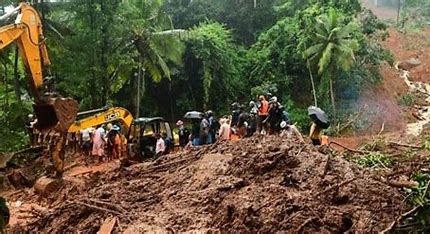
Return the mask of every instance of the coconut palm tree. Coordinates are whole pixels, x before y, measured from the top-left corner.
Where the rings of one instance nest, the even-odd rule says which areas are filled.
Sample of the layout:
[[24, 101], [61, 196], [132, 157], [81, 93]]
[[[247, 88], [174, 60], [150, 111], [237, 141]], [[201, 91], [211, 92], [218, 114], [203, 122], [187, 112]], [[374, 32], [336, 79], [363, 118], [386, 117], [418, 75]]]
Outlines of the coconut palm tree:
[[340, 13], [332, 9], [326, 14], [320, 16], [317, 20], [317, 24], [316, 24], [313, 44], [306, 49], [304, 53], [305, 59], [318, 66], [318, 74], [321, 78], [320, 83], [320, 87], [324, 87], [328, 81], [332, 108], [334, 117], [336, 117], [335, 97], [333, 87], [333, 82], [337, 73], [338, 75], [340, 71], [348, 71], [353, 63], [354, 61], [354, 53], [358, 48], [358, 43], [354, 35], [358, 28], [357, 24], [353, 21], [346, 22], [346, 18]]
[[171, 18], [161, 8], [163, 1], [161, 0], [150, 1], [140, 0], [129, 0], [124, 5], [126, 9], [127, 18], [131, 19], [130, 26], [133, 33], [132, 43], [140, 54], [138, 59], [139, 67], [137, 74], [137, 96], [136, 105], [137, 107], [136, 114], [139, 115], [139, 109], [140, 97], [143, 96], [144, 86], [140, 82], [144, 82], [145, 76], [144, 72], [148, 72], [150, 76], [154, 81], [159, 82], [164, 77], [170, 79], [170, 70], [168, 64], [170, 62], [177, 64], [181, 63], [182, 55], [185, 47], [180, 39], [187, 34], [186, 30], [174, 29], [172, 23]]

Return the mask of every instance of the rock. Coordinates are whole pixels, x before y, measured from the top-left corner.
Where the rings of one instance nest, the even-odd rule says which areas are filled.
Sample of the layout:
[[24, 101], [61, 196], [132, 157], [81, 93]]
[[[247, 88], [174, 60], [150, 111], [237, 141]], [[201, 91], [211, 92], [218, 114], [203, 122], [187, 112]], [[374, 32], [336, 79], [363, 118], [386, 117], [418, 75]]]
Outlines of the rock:
[[410, 59], [402, 61], [401, 60], [398, 64], [398, 68], [403, 70], [407, 70], [408, 71], [420, 65], [421, 65], [421, 61], [417, 58], [410, 58]]

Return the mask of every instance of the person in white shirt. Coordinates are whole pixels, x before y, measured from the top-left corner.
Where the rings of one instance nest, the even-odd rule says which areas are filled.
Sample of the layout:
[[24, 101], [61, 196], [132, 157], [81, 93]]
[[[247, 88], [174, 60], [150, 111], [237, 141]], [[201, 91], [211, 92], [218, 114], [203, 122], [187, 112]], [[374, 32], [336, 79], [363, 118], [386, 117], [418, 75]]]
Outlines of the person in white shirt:
[[161, 156], [165, 151], [165, 141], [164, 141], [159, 133], [156, 133], [155, 136], [157, 140], [156, 145], [156, 155], [154, 156]]
[[91, 145], [91, 134], [93, 131], [93, 129], [92, 128], [88, 128], [80, 131], [80, 132], [82, 139], [82, 149], [85, 155], [88, 156], [90, 155]]
[[220, 141], [226, 141], [230, 140], [230, 125], [228, 120], [224, 118], [220, 120], [221, 126], [219, 132], [219, 137]]
[[105, 126], [100, 126], [95, 132], [93, 142], [93, 148], [92, 153], [93, 155], [98, 157], [100, 162], [102, 161], [105, 153], [104, 154], [105, 140], [105, 135], [106, 133], [103, 127]]

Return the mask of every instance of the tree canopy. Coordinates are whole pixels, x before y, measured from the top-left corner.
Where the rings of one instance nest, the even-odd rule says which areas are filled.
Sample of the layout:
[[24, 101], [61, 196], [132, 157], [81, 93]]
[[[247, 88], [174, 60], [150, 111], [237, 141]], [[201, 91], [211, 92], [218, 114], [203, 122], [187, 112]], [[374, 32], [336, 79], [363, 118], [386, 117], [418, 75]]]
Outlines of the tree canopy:
[[[87, 110], [108, 105], [122, 106], [141, 116], [161, 115], [173, 122], [189, 110], [212, 110], [218, 115], [228, 114], [231, 102], [247, 103], [265, 92], [271, 92], [285, 105], [295, 121], [304, 127], [307, 123], [304, 108], [314, 103], [312, 92], [313, 85], [319, 105], [327, 110], [334, 103], [343, 107], [357, 96], [361, 86], [367, 82], [377, 82], [379, 78], [378, 65], [384, 61], [392, 62], [392, 56], [379, 45], [378, 40], [383, 37], [386, 26], [370, 12], [363, 10], [359, 0], [259, 0], [253, 1], [231, 0], [174, 0], [164, 1], [126, 0], [78, 0], [57, 4], [38, 2], [37, 7], [42, 14], [47, 43], [58, 90], [63, 96], [71, 96], [80, 102], [80, 110]], [[27, 114], [31, 113], [31, 104], [26, 85], [25, 72], [20, 61], [15, 65], [15, 50], [13, 46], [2, 51], [0, 71], [1, 77], [0, 93], [1, 101], [0, 120], [8, 126], [4, 131], [16, 130], [15, 139], [25, 143], [24, 121]], [[12, 146], [4, 142], [0, 150], [10, 150]], [[1, 5], [6, 6], [17, 1], [2, 1]], [[326, 95], [331, 91], [331, 99]]]

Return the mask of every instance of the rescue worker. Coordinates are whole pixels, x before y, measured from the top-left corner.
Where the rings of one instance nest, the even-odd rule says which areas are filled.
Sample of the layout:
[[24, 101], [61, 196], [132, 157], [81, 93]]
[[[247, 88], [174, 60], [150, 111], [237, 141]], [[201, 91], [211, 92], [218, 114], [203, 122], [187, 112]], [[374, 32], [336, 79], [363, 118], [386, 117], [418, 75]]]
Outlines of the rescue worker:
[[280, 131], [280, 126], [279, 126], [282, 119], [282, 112], [279, 107], [281, 106], [277, 100], [277, 97], [272, 97], [269, 103], [269, 112], [268, 117], [263, 121], [269, 125], [269, 133], [272, 134], [276, 133]]
[[112, 131], [112, 127], [113, 127], [112, 123], [108, 123], [107, 126], [107, 130], [106, 137], [105, 142], [106, 140], [106, 147], [107, 153], [106, 151], [107, 160], [110, 161], [110, 160], [114, 153], [113, 154], [114, 140], [114, 131]]
[[250, 101], [249, 106], [250, 106], [249, 123], [247, 130], [247, 136], [251, 136], [257, 131], [258, 119], [258, 108], [254, 101]]
[[311, 138], [313, 146], [314, 145], [319, 145], [321, 144], [320, 137], [320, 133], [322, 129], [323, 128], [318, 127], [318, 125], [317, 124], [313, 122], [310, 129], [309, 137]]
[[208, 144], [211, 144], [216, 142], [216, 133], [219, 129], [219, 123], [217, 119], [215, 117], [212, 111], [210, 109], [207, 113], [209, 125], [208, 142]]
[[240, 111], [240, 107], [239, 103], [235, 102], [231, 105], [232, 115], [231, 122], [231, 126], [232, 128], [236, 127], [237, 124], [239, 120]]
[[208, 136], [209, 134], [209, 122], [207, 118], [208, 118], [206, 114], [205, 113], [200, 123], [200, 143], [201, 145], [208, 144], [208, 139], [210, 140]]
[[178, 133], [179, 137], [179, 143], [182, 148], [186, 146], [188, 144], [190, 135], [190, 131], [185, 127], [183, 121], [179, 120], [176, 123], [176, 125], [179, 129]]
[[6, 226], [8, 225], [10, 218], [10, 212], [5, 199], [2, 197], [0, 197], [0, 234], [2, 234], [6, 233]]
[[91, 147], [91, 132], [93, 132], [93, 130], [92, 128], [88, 128], [80, 131], [80, 133], [82, 141], [82, 145], [81, 145], [84, 155], [88, 156], [90, 155]]
[[104, 149], [106, 141], [105, 140], [106, 133], [103, 127], [105, 126], [103, 125], [102, 124], [95, 132], [93, 142], [93, 146], [92, 155], [97, 157], [100, 163], [101, 162], [102, 162], [105, 154]]
[[240, 113], [238, 122], [237, 126], [239, 131], [238, 130], [240, 139], [241, 138], [244, 138], [247, 134], [247, 130], [249, 125], [249, 121], [250, 115], [244, 110], [244, 106], [241, 106], [240, 109]]
[[164, 132], [161, 134], [163, 141], [164, 139], [165, 149], [164, 154], [167, 154], [171, 152], [171, 149], [172, 151], [174, 147], [173, 140], [169, 137], [168, 136], [166, 132]]
[[222, 118], [220, 121], [221, 124], [219, 132], [219, 137], [220, 141], [226, 141], [230, 140], [230, 127], [229, 120], [226, 118]]
[[155, 133], [155, 137], [157, 141], [156, 142], [155, 157], [158, 157], [164, 154], [166, 148], [165, 145], [165, 141], [164, 141], [159, 133]]
[[280, 124], [281, 131], [280, 133], [280, 137], [284, 137], [290, 138], [294, 137], [300, 141], [300, 142], [304, 142], [303, 136], [302, 135], [295, 125], [288, 124], [284, 119]]
[[121, 149], [122, 141], [120, 135], [120, 127], [116, 125], [113, 125], [110, 131], [111, 132], [109, 141], [111, 141], [112, 147], [112, 159], [119, 159], [121, 156]]
[[258, 118], [257, 127], [257, 131], [261, 134], [266, 134], [267, 130], [267, 124], [263, 123], [266, 118], [267, 118], [269, 109], [269, 104], [265, 97], [262, 94], [259, 98]]
[[250, 114], [252, 114], [257, 115], [258, 113], [258, 108], [255, 102], [254, 101], [250, 101], [249, 104], [250, 110]]
[[193, 146], [197, 146], [200, 145], [200, 124], [199, 120], [195, 119], [193, 119], [192, 122], [191, 138], [192, 144]]
[[35, 119], [33, 115], [34, 114], [29, 114], [26, 122], [25, 125], [26, 130], [29, 136], [31, 146], [35, 144], [37, 142], [35, 141], [34, 128]]

